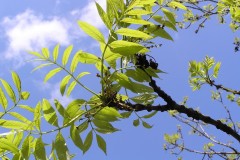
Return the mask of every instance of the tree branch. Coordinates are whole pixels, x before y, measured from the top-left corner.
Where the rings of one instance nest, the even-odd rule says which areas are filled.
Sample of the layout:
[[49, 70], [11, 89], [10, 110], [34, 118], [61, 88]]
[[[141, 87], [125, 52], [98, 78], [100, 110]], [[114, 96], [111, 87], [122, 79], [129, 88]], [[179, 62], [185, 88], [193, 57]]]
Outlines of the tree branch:
[[186, 114], [187, 116], [192, 118], [196, 120], [200, 120], [208, 124], [210, 124], [214, 126], [218, 129], [230, 135], [235, 138], [239, 143], [240, 141], [240, 135], [234, 130], [230, 127], [223, 123], [219, 120], [216, 120], [208, 116], [206, 116], [199, 112], [191, 108], [188, 108], [183, 105], [180, 105], [176, 103], [173, 99], [158, 86], [156, 85], [156, 81], [152, 79], [149, 83], [149, 84], [154, 90], [158, 95], [160, 97], [168, 104], [162, 105], [149, 105], [137, 104], [133, 104], [129, 102], [112, 102], [108, 105], [110, 106], [114, 106], [119, 109], [121, 110], [132, 111], [132, 110], [137, 111], [141, 111], [146, 110], [150, 112], [151, 111], [158, 111], [163, 112], [167, 111], [174, 110], [178, 111], [179, 113]]

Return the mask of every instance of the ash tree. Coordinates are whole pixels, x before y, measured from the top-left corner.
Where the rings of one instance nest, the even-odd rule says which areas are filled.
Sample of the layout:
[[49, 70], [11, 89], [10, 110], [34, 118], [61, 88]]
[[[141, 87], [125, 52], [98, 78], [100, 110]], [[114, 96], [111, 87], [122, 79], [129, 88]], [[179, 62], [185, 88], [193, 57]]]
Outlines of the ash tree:
[[[171, 34], [178, 30], [196, 27], [196, 34], [203, 28], [206, 21], [213, 17], [218, 18], [220, 23], [229, 24], [233, 31], [238, 31], [240, 19], [240, 1], [228, 0], [148, 0], [106, 0], [106, 11], [96, 1], [96, 8], [108, 32], [104, 34], [91, 24], [82, 21], [78, 21], [79, 28], [97, 42], [102, 55], [98, 58], [95, 53], [90, 53], [81, 49], [73, 53], [73, 45], [67, 46], [61, 54], [60, 45], [56, 45], [51, 52], [48, 48], [43, 48], [40, 52], [30, 51], [37, 61], [41, 61], [40, 65], [32, 70], [38, 70], [44, 67], [50, 69], [42, 81], [46, 81], [60, 73], [64, 73], [59, 88], [60, 94], [69, 96], [78, 85], [81, 89], [75, 92], [91, 94], [90, 99], [82, 99], [81, 95], [64, 107], [56, 98], [53, 105], [46, 99], [41, 100], [34, 106], [29, 105], [27, 101], [30, 95], [26, 87], [22, 88], [20, 76], [16, 72], [12, 72], [12, 82], [1, 79], [0, 96], [0, 127], [9, 130], [8, 134], [0, 136], [0, 155], [2, 159], [26, 160], [31, 158], [40, 159], [71, 159], [74, 155], [69, 148], [69, 143], [73, 144], [84, 153], [88, 151], [95, 139], [98, 146], [103, 152], [107, 154], [107, 144], [102, 135], [116, 132], [121, 129], [114, 127], [114, 122], [134, 116], [133, 126], [141, 125], [147, 129], [154, 127], [147, 120], [153, 117], [161, 115], [162, 112], [168, 112], [171, 117], [179, 121], [181, 125], [177, 127], [176, 133], [163, 135], [165, 140], [164, 149], [182, 159], [181, 152], [189, 152], [202, 155], [202, 159], [212, 159], [216, 158], [236, 160], [240, 158], [240, 135], [239, 131], [240, 123], [232, 119], [233, 114], [224, 103], [225, 99], [232, 101], [235, 108], [240, 105], [240, 91], [222, 84], [216, 83], [221, 65], [221, 62], [215, 62], [214, 58], [206, 56], [202, 61], [189, 61], [189, 83], [194, 91], [200, 90], [203, 85], [209, 85], [212, 90], [212, 99], [224, 107], [226, 116], [215, 120], [213, 115], [205, 115], [201, 110], [187, 105], [187, 98], [180, 103], [176, 102], [167, 91], [162, 89], [157, 80], [168, 70], [161, 70], [161, 64], [152, 56], [150, 51], [165, 44], [159, 44], [159, 40], [164, 39], [173, 41]], [[184, 140], [189, 138], [183, 136], [182, 130], [183, 126], [189, 126], [196, 139], [204, 139], [206, 142], [200, 151], [185, 145]], [[90, 65], [94, 67], [98, 73], [94, 79], [101, 90], [93, 89], [92, 84], [82, 83], [81, 78], [90, 74]], [[220, 140], [208, 133], [207, 127], [211, 126], [217, 133], [225, 134], [230, 139]], [[47, 144], [43, 141], [50, 134], [54, 134], [51, 144]], [[238, 52], [240, 43], [238, 37], [234, 41], [234, 50]], [[68, 135], [62, 134], [63, 129], [68, 131]], [[25, 116], [27, 111], [27, 115], [32, 115], [32, 120]], [[49, 124], [52, 128], [45, 128], [45, 123]], [[86, 69], [80, 73], [79, 66]]]

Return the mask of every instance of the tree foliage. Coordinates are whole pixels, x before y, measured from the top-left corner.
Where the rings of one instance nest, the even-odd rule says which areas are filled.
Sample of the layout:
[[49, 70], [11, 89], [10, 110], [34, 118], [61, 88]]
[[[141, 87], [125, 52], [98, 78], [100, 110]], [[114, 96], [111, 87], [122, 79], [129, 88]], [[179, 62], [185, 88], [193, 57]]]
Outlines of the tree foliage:
[[[221, 119], [215, 119], [187, 106], [187, 98], [180, 104], [157, 85], [156, 80], [160, 75], [166, 73], [160, 69], [157, 62], [150, 54], [151, 49], [159, 46], [156, 40], [163, 39], [173, 41], [171, 34], [182, 28], [187, 28], [194, 23], [198, 23], [196, 33], [202, 28], [211, 15], [218, 15], [220, 23], [224, 23], [227, 15], [231, 17], [230, 27], [235, 31], [239, 29], [240, 15], [240, 2], [232, 0], [222, 0], [218, 1], [210, 0], [172, 0], [168, 1], [162, 0], [121, 0], [106, 0], [107, 7], [105, 11], [96, 1], [96, 7], [100, 16], [108, 31], [108, 35], [102, 33], [99, 29], [88, 23], [82, 21], [78, 21], [79, 28], [97, 42], [102, 55], [98, 58], [95, 53], [80, 50], [73, 52], [73, 45], [68, 46], [61, 54], [58, 43], [51, 52], [48, 48], [43, 48], [41, 52], [29, 52], [39, 61], [43, 61], [33, 71], [46, 67], [53, 66], [44, 77], [43, 82], [47, 81], [61, 72], [65, 74], [60, 83], [59, 90], [62, 95], [70, 95], [77, 85], [81, 87], [81, 92], [87, 92], [92, 96], [88, 99], [75, 99], [66, 106], [62, 105], [56, 98], [53, 105], [45, 98], [34, 106], [27, 105], [30, 94], [22, 88], [20, 76], [16, 72], [12, 72], [12, 83], [1, 78], [0, 97], [1, 110], [0, 115], [0, 127], [10, 130], [7, 135], [0, 135], [0, 154], [3, 159], [29, 159], [33, 156], [37, 159], [70, 159], [75, 155], [68, 149], [68, 144], [62, 130], [67, 129], [72, 143], [84, 153], [88, 151], [94, 140], [102, 151], [107, 155], [107, 144], [102, 135], [114, 133], [121, 130], [113, 126], [114, 122], [124, 119], [128, 119], [133, 112], [138, 116], [133, 122], [133, 126], [141, 125], [148, 129], [154, 127], [146, 121], [161, 112], [169, 112], [172, 117], [191, 127], [193, 133], [210, 141], [203, 146], [201, 151], [197, 151], [184, 145], [181, 127], [178, 127], [177, 132], [173, 134], [165, 134], [164, 138], [166, 142], [163, 149], [170, 150], [174, 153], [186, 151], [202, 154], [204, 158], [219, 157], [225, 159], [238, 159], [240, 155], [239, 147], [240, 137], [239, 130], [240, 124], [232, 120], [230, 111], [225, 107], [228, 117]], [[221, 66], [221, 62], [217, 62], [211, 57], [206, 57], [202, 62], [194, 61], [189, 61], [189, 82], [194, 90], [199, 90], [204, 85], [209, 85], [216, 89], [212, 93], [212, 99], [223, 103], [222, 92], [226, 92], [229, 100], [240, 106], [239, 91], [215, 83]], [[100, 91], [92, 89], [92, 85], [81, 82], [81, 78], [90, 74], [89, 69], [80, 73], [79, 65], [93, 65], [99, 73], [95, 76], [99, 80]], [[211, 136], [203, 129], [208, 125], [214, 126], [220, 132], [226, 133], [236, 141], [234, 145], [220, 141]], [[50, 134], [55, 134], [51, 144], [46, 144], [43, 139]], [[15, 111], [20, 109], [32, 116], [26, 117], [19, 112]], [[235, 41], [235, 51], [237, 51], [240, 44], [237, 37]], [[140, 111], [148, 111], [147, 115], [139, 116]], [[162, 99], [166, 104], [157, 104], [157, 99]], [[44, 126], [45, 122], [50, 125], [51, 129], [47, 130]], [[46, 150], [51, 150], [50, 155], [47, 154]], [[87, 135], [83, 139], [82, 134]]]

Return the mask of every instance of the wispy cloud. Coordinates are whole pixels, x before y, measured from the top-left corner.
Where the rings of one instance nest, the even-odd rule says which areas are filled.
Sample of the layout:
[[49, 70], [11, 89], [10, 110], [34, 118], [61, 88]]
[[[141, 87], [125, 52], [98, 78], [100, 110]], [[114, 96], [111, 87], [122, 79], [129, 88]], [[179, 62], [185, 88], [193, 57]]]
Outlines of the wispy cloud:
[[[103, 28], [104, 26], [104, 25], [101, 19], [98, 14], [97, 7], [96, 9], [95, 1], [91, 0], [89, 0], [87, 4], [84, 8], [80, 9], [73, 10], [71, 13], [71, 15], [78, 17], [79, 20], [87, 22], [93, 25], [98, 28]], [[96, 0], [96, 2], [98, 2], [103, 8], [104, 10], [106, 7], [106, 0]]]
[[60, 84], [58, 83], [56, 84], [54, 84], [51, 88], [50, 97], [49, 101], [52, 103], [54, 103], [54, 99], [56, 99], [65, 107], [71, 102], [74, 100], [71, 96], [67, 97], [68, 96], [62, 96], [59, 90], [59, 86]]
[[66, 45], [70, 43], [69, 28], [69, 22], [62, 18], [57, 17], [45, 18], [41, 15], [37, 14], [31, 10], [27, 10], [24, 12], [19, 14], [12, 18], [6, 16], [1, 23], [1, 25], [4, 29], [8, 44], [5, 44], [8, 46], [5, 52], [4, 57], [6, 59], [13, 60], [17, 60], [21, 62], [27, 57], [26, 50], [39, 50], [43, 47], [48, 47], [52, 45], [57, 43], [61, 43], [62, 45]]

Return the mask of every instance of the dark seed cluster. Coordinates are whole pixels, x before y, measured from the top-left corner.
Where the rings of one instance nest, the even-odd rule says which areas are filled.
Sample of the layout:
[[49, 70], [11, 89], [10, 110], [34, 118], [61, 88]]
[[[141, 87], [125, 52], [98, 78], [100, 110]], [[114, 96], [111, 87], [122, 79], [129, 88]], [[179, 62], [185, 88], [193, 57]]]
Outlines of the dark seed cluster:
[[154, 59], [154, 62], [153, 59], [148, 60], [147, 57], [147, 55], [145, 54], [136, 54], [136, 62], [135, 64], [138, 68], [145, 69], [149, 67], [151, 67], [153, 69], [157, 69], [158, 67], [158, 63], [156, 63]]

